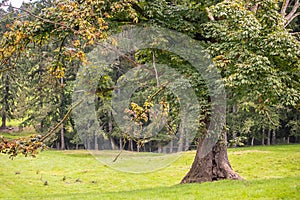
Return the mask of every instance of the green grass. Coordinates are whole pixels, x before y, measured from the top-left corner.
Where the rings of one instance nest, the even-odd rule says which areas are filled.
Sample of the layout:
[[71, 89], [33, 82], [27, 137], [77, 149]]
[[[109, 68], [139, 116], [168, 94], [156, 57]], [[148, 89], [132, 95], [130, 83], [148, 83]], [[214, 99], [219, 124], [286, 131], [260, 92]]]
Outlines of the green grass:
[[[13, 120], [8, 120], [6, 123], [7, 127], [18, 127], [23, 121], [23, 119], [11, 119]], [[0, 116], [0, 122], [2, 118]]]
[[27, 127], [25, 128], [21, 131], [14, 131], [16, 130], [10, 131], [3, 131], [1, 132], [0, 130], [0, 136], [1, 134], [4, 138], [9, 139], [13, 139], [25, 137], [29, 136], [33, 134], [36, 134], [36, 130], [35, 132], [34, 128], [30, 127]]
[[[179, 185], [179, 182], [188, 170], [193, 160], [195, 152], [187, 152], [176, 161], [169, 166], [156, 172], [143, 174], [134, 174], [119, 172], [112, 169], [104, 165], [98, 161], [86, 151], [46, 151], [39, 154], [37, 158], [30, 158], [18, 157], [10, 161], [6, 155], [0, 155], [0, 199], [108, 199], [190, 199], [296, 199], [300, 199], [300, 145], [287, 145], [280, 146], [245, 148], [229, 149], [229, 158], [234, 169], [247, 180], [243, 181], [223, 181], [208, 183]], [[48, 185], [43, 185], [46, 180]]]

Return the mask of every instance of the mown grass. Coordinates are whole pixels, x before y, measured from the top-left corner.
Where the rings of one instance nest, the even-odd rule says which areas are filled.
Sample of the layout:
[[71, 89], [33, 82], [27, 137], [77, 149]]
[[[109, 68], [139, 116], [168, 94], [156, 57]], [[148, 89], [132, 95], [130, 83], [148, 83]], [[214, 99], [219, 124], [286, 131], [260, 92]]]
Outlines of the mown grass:
[[0, 136], [1, 134], [4, 138], [9, 139], [15, 139], [29, 136], [33, 134], [37, 134], [35, 130], [34, 129], [30, 127], [27, 127], [25, 128], [21, 131], [11, 130], [13, 131], [0, 131]]
[[[46, 151], [39, 154], [37, 158], [30, 158], [18, 157], [10, 161], [6, 155], [0, 155], [0, 199], [108, 199], [300, 199], [300, 145], [286, 145], [281, 146], [229, 149], [229, 158], [234, 169], [240, 173], [246, 180], [242, 181], [223, 181], [208, 183], [179, 185], [179, 182], [188, 170], [193, 160], [195, 152], [187, 152], [176, 161], [169, 166], [156, 172], [143, 174], [134, 174], [119, 172], [112, 169], [99, 162], [91, 155], [85, 151]], [[47, 180], [48, 185], [44, 185]]]
[[[13, 120], [8, 120], [6, 123], [7, 127], [17, 127], [24, 121], [21, 119], [11, 119]], [[1, 116], [0, 118], [0, 122], [2, 120]]]
[[[7, 121], [7, 126], [8, 128], [12, 128], [14, 129], [0, 130], [0, 135], [8, 139], [14, 139], [22, 137], [26, 137], [33, 134], [36, 134], [36, 132], [33, 127], [26, 127], [21, 130], [19, 130], [19, 127], [23, 120], [21, 119], [15, 119]], [[1, 116], [0, 119], [1, 121]]]

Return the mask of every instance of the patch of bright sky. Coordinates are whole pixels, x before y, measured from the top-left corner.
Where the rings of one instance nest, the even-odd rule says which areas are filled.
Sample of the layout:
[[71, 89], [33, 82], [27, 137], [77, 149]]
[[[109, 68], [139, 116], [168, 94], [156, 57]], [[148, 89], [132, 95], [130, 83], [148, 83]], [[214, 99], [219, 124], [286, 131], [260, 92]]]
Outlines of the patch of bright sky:
[[20, 7], [21, 6], [23, 2], [30, 2], [30, 0], [10, 0], [7, 4], [9, 4], [9, 2], [11, 3], [13, 7]]

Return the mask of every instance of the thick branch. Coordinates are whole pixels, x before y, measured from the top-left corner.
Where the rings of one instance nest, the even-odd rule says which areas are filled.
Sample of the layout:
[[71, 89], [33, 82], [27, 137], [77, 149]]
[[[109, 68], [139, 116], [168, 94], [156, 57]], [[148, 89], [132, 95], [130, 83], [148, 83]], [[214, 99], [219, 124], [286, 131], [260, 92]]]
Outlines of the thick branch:
[[283, 3], [280, 13], [282, 16], [283, 17], [285, 17], [287, 8], [289, 4], [290, 0], [284, 0]]
[[286, 22], [285, 27], [289, 25], [294, 19], [300, 15], [300, 12], [298, 12], [295, 14]]
[[214, 18], [214, 17], [210, 11], [209, 8], [205, 8], [205, 9], [207, 13], [208, 18], [212, 21], [216, 20]]
[[300, 7], [300, 3], [299, 0], [296, 0], [294, 5], [290, 13], [286, 16], [285, 15], [285, 19], [289, 22], [287, 22], [286, 26], [296, 17], [300, 14], [296, 13], [298, 8]]

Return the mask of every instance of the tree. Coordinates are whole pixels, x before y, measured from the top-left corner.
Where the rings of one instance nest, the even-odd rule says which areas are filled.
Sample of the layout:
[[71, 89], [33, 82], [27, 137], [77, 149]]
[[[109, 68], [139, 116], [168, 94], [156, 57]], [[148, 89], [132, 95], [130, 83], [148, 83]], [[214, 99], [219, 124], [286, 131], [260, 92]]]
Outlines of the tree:
[[[285, 28], [285, 22], [276, 9], [277, 3], [273, 1], [225, 1], [207, 9], [210, 22], [204, 24], [203, 34], [212, 42], [208, 47], [217, 67], [220, 69], [227, 87], [237, 100], [241, 99], [254, 107], [256, 112], [264, 113], [272, 123], [269, 113], [270, 107], [277, 105], [291, 105], [295, 106], [299, 101], [299, 82], [293, 80], [299, 80], [299, 76], [292, 72], [298, 69], [299, 63], [299, 43]], [[225, 178], [234, 179], [240, 179], [240, 177], [232, 170], [228, 161], [225, 144], [219, 142], [214, 148], [211, 154], [202, 159], [196, 157], [190, 171], [182, 182], [200, 182], [210, 180], [216, 180]], [[291, 52], [287, 54], [284, 52]]]
[[[243, 101], [256, 112], [263, 114], [272, 122], [271, 109], [279, 105], [288, 106], [296, 106], [299, 102], [299, 74], [298, 70], [299, 62], [299, 41], [285, 28], [291, 20], [297, 18], [294, 5], [290, 12], [292, 17], [286, 14], [289, 9], [285, 10], [281, 16], [278, 7], [278, 2], [273, 0], [261, 1], [253, 0], [233, 1], [206, 1], [199, 3], [192, 1], [171, 1], [167, 0], [143, 1], [132, 0], [99, 2], [90, 0], [82, 1], [61, 0], [54, 3], [54, 6], [45, 9], [38, 15], [31, 14], [37, 19], [30, 21], [15, 20], [15, 22], [1, 40], [0, 58], [4, 63], [13, 55], [18, 52], [25, 52], [29, 44], [46, 44], [52, 41], [58, 41], [61, 45], [52, 52], [57, 56], [49, 63], [50, 71], [59, 79], [63, 77], [68, 65], [75, 60], [86, 62], [85, 53], [92, 49], [92, 45], [104, 40], [113, 32], [117, 32], [122, 24], [138, 23], [145, 26], [152, 24], [172, 29], [187, 34], [193, 38], [202, 42], [212, 56], [215, 64], [220, 71], [227, 88], [232, 96], [233, 105]], [[232, 168], [227, 157], [227, 142], [226, 127], [224, 127], [218, 142], [205, 157], [201, 157], [201, 149], [203, 142], [203, 137], [199, 137], [197, 151], [192, 167], [181, 182], [185, 183], [211, 181], [225, 179], [242, 179]], [[204, 130], [198, 135], [203, 136], [207, 134], [205, 129], [209, 124], [209, 108], [202, 119]], [[203, 94], [207, 108], [210, 105], [209, 97]], [[299, 1], [284, 1], [283, 8], [286, 2], [295, 2], [297, 11]]]
[[[0, 129], [6, 129], [7, 127], [7, 123], [6, 125], [7, 120], [13, 119], [15, 115], [16, 101], [19, 91], [18, 91], [20, 87], [18, 71], [13, 69], [9, 70], [5, 70], [6, 67], [10, 65], [10, 63], [17, 59], [16, 57], [12, 57], [6, 62], [8, 63], [4, 63], [0, 64], [0, 69], [2, 73], [0, 75], [1, 82], [0, 83], [0, 89], [2, 94], [3, 94], [1, 98], [0, 99], [0, 115], [2, 123]], [[10, 23], [14, 21], [14, 17], [18, 14], [15, 12], [9, 7], [6, 12], [2, 10], [1, 11], [1, 31], [0, 35], [2, 36], [8, 29]]]

